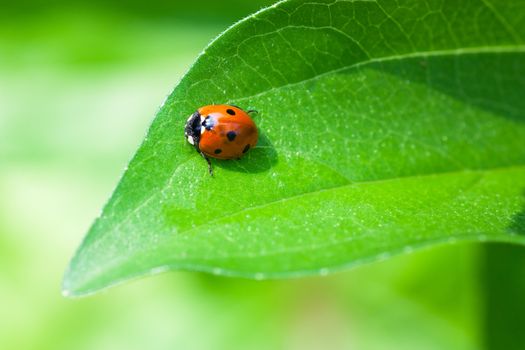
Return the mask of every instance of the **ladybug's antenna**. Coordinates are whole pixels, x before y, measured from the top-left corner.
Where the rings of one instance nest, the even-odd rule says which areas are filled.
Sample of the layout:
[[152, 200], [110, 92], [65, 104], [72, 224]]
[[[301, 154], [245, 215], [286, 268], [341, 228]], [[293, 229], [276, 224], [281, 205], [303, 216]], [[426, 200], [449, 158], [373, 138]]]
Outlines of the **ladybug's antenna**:
[[249, 114], [253, 113], [258, 114], [259, 112], [257, 110], [251, 109], [246, 112]]

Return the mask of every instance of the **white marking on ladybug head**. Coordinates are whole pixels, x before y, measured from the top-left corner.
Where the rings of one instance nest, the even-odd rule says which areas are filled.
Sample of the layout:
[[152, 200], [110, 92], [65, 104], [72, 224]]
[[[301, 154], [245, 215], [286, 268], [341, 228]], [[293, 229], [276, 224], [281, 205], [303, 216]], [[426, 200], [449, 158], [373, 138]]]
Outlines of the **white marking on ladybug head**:
[[[211, 115], [208, 115], [201, 124], [205, 129], [210, 130], [217, 124], [217, 119], [215, 116]], [[202, 130], [201, 133], [205, 132], [201, 129]]]
[[200, 115], [200, 119], [201, 123], [203, 122], [205, 118], [204, 117], [203, 115]]
[[200, 134], [201, 133], [202, 135], [205, 131], [207, 129], [203, 126], [201, 126]]
[[187, 141], [192, 145], [194, 145], [194, 141], [192, 137], [191, 136], [187, 136]]

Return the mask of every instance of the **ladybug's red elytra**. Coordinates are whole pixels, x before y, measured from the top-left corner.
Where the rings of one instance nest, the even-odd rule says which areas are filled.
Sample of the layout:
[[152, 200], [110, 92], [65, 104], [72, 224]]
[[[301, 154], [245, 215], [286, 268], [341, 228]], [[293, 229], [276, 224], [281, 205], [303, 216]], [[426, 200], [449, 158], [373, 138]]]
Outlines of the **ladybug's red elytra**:
[[257, 144], [258, 138], [258, 131], [256, 126], [249, 113], [257, 111], [251, 110], [245, 111], [235, 105], [209, 105], [201, 107], [188, 118], [185, 127], [185, 136], [188, 142], [195, 147], [195, 148], [207, 162], [210, 175], [214, 175], [209, 157], [221, 159], [238, 159]]

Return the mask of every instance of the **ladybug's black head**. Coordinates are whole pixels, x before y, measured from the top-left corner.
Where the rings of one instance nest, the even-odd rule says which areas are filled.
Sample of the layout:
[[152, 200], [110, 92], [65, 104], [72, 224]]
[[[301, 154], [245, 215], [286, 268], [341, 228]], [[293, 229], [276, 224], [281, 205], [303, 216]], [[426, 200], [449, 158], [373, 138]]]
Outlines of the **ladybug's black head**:
[[198, 151], [199, 140], [200, 142], [201, 128], [201, 117], [200, 112], [196, 111], [188, 118], [185, 127], [185, 136], [188, 142], [194, 146]]

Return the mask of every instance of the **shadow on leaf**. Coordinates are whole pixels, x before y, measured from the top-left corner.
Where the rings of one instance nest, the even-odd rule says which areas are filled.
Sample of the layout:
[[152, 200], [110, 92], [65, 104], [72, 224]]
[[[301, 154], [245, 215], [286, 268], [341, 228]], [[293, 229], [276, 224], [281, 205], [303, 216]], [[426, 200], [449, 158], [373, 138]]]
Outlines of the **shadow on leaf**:
[[265, 135], [260, 133], [259, 136], [259, 140], [256, 147], [248, 152], [243, 158], [234, 160], [222, 160], [212, 159], [212, 166], [243, 173], [260, 173], [268, 170], [277, 163], [277, 152], [269, 140]]
[[483, 53], [441, 56], [433, 56], [390, 61], [374, 64], [373, 68], [417, 83], [421, 83], [473, 106], [487, 110], [499, 116], [521, 122], [525, 122], [525, 100], [522, 95], [525, 88], [525, 67], [522, 63], [523, 55], [516, 53], [503, 52], [496, 54]]
[[[512, 218], [511, 224], [509, 225], [508, 230], [511, 234], [525, 235], [525, 206], [521, 211], [515, 214]], [[524, 195], [525, 197], [525, 192]]]

